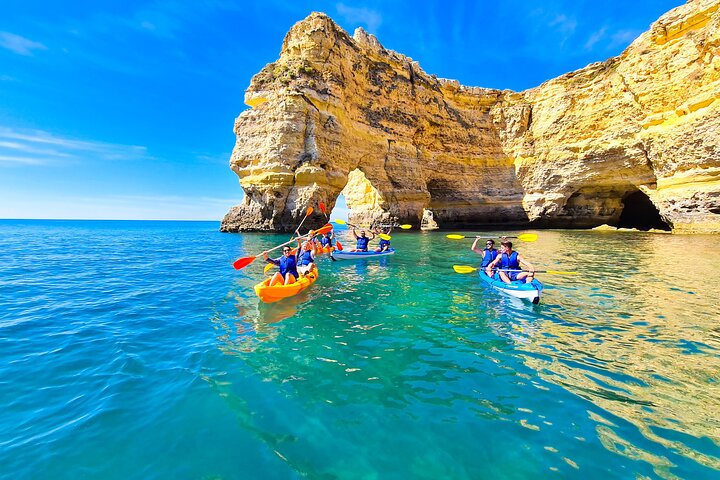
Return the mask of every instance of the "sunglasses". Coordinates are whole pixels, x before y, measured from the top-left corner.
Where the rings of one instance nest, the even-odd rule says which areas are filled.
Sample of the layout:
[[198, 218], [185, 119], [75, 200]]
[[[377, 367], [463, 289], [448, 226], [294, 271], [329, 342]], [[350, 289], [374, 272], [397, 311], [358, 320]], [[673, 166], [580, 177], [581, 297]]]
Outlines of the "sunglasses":
[[283, 249], [283, 253], [286, 253], [290, 252], [290, 249]]

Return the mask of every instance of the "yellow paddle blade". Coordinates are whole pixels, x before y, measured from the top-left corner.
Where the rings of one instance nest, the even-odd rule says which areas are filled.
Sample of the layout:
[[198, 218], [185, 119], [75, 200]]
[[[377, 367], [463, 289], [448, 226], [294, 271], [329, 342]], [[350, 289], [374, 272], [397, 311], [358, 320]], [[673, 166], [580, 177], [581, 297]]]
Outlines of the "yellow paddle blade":
[[333, 222], [339, 225], [344, 225], [348, 224], [344, 221], [340, 219], [335, 219], [337, 220], [333, 220]]
[[470, 273], [479, 269], [473, 267], [461, 265], [453, 265], [453, 268], [456, 273], [462, 273], [460, 274]]
[[565, 271], [561, 271], [547, 270], [543, 272], [546, 273], [550, 274], [567, 275], [579, 275], [579, 272]]
[[385, 240], [389, 240], [388, 241], [392, 238], [390, 235], [384, 234], [380, 234], [378, 235], [381, 239]]
[[528, 233], [526, 234], [521, 234], [517, 236], [518, 239], [524, 242], [535, 242], [538, 238], [538, 234]]
[[408, 224], [403, 224], [398, 226], [402, 229], [408, 229], [412, 228], [412, 225]]
[[464, 239], [465, 237], [465, 236], [457, 234], [449, 234], [445, 236], [450, 239], [457, 239], [455, 240]]
[[264, 273], [266, 273], [274, 267], [275, 267], [275, 265], [271, 263], [268, 263], [264, 268]]

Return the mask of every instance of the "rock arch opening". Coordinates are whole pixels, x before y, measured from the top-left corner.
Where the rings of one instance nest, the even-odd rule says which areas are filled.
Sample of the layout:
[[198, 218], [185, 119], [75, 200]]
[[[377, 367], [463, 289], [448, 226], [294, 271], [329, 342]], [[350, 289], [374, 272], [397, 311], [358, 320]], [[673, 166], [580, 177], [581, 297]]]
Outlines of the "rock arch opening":
[[646, 231], [652, 229], [671, 231], [671, 227], [663, 220], [658, 210], [647, 195], [638, 189], [625, 195], [621, 200], [623, 207], [616, 226], [619, 228], [632, 228]]
[[369, 225], [379, 218], [387, 216], [387, 213], [384, 207], [385, 202], [379, 190], [375, 188], [362, 170], [357, 168], [348, 174], [348, 179], [347, 183], [339, 195], [344, 197], [346, 202], [348, 222], [359, 225]]

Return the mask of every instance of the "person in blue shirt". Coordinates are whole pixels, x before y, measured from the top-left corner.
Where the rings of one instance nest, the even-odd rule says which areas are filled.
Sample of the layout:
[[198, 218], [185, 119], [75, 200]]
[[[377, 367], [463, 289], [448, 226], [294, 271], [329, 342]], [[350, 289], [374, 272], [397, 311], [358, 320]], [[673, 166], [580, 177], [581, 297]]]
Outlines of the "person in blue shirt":
[[334, 238], [334, 232], [331, 231], [322, 235], [322, 237], [320, 237], [320, 247], [323, 248], [328, 247], [332, 247], [333, 245], [332, 241]]
[[291, 248], [287, 245], [282, 248], [282, 256], [276, 259], [272, 259], [268, 257], [267, 252], [262, 252], [263, 257], [267, 263], [271, 263], [279, 266], [279, 272], [276, 272], [269, 282], [269, 287], [279, 283], [287, 285], [294, 283], [299, 277], [297, 266], [297, 255], [291, 255]]
[[[512, 242], [506, 240], [501, 242], [501, 252], [486, 268], [486, 272], [488, 276], [492, 276], [493, 269], [497, 271], [499, 277], [503, 282], [508, 283], [524, 280], [526, 283], [530, 283], [534, 278], [535, 269], [532, 264], [517, 252], [512, 250]], [[527, 271], [520, 271], [520, 265], [526, 266]]]
[[310, 239], [300, 245], [297, 252], [297, 270], [301, 275], [305, 275], [317, 268], [314, 263], [314, 256], [316, 252], [316, 248], [314, 236], [309, 236]]
[[[387, 251], [390, 247], [390, 240], [383, 239], [381, 238], [378, 246], [375, 250], [375, 252], [380, 252]], [[389, 235], [391, 231], [391, 227], [387, 227], [380, 230], [376, 233], [382, 233], [386, 235]]]
[[498, 250], [495, 248], [495, 244], [494, 240], [490, 239], [486, 240], [486, 245], [484, 249], [480, 250], [477, 246], [478, 243], [482, 237], [476, 236], [475, 240], [472, 245], [471, 248], [472, 251], [482, 256], [481, 264], [481, 268], [487, 267], [499, 254]]
[[375, 233], [371, 231], [372, 237], [366, 237], [366, 231], [363, 229], [361, 229], [359, 236], [354, 226], [352, 231], [354, 236], [357, 242], [356, 248], [349, 251], [353, 251], [368, 252], [368, 247], [369, 241], [375, 238]]

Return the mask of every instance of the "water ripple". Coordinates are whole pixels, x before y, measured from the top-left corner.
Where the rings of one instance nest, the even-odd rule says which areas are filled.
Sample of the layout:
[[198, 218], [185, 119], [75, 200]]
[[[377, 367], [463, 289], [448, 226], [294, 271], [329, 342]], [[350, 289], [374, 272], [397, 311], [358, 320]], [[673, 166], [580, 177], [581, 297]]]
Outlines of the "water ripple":
[[452, 264], [477, 264], [468, 244], [448, 241], [442, 234], [392, 233], [398, 255], [378, 262], [331, 262], [326, 256], [317, 260], [322, 274], [314, 286], [296, 297], [270, 305], [260, 304], [251, 289], [263, 276], [260, 260], [238, 272], [228, 266], [238, 256], [254, 254], [288, 239], [282, 235], [220, 235], [215, 224], [171, 222], [0, 222], [0, 400], [6, 408], [0, 424], [0, 461], [15, 478], [298, 478], [545, 478], [549, 472], [562, 478], [711, 478], [719, 473], [720, 362], [717, 294], [709, 282], [689, 281], [684, 271], [666, 267], [668, 251], [685, 251], [699, 278], [709, 278], [720, 266], [715, 237], [606, 234], [595, 232], [541, 232], [537, 242], [517, 245], [539, 268], [581, 271], [581, 276], [543, 275], [546, 290], [540, 305], [531, 305], [484, 289], [475, 276], [454, 274]]

